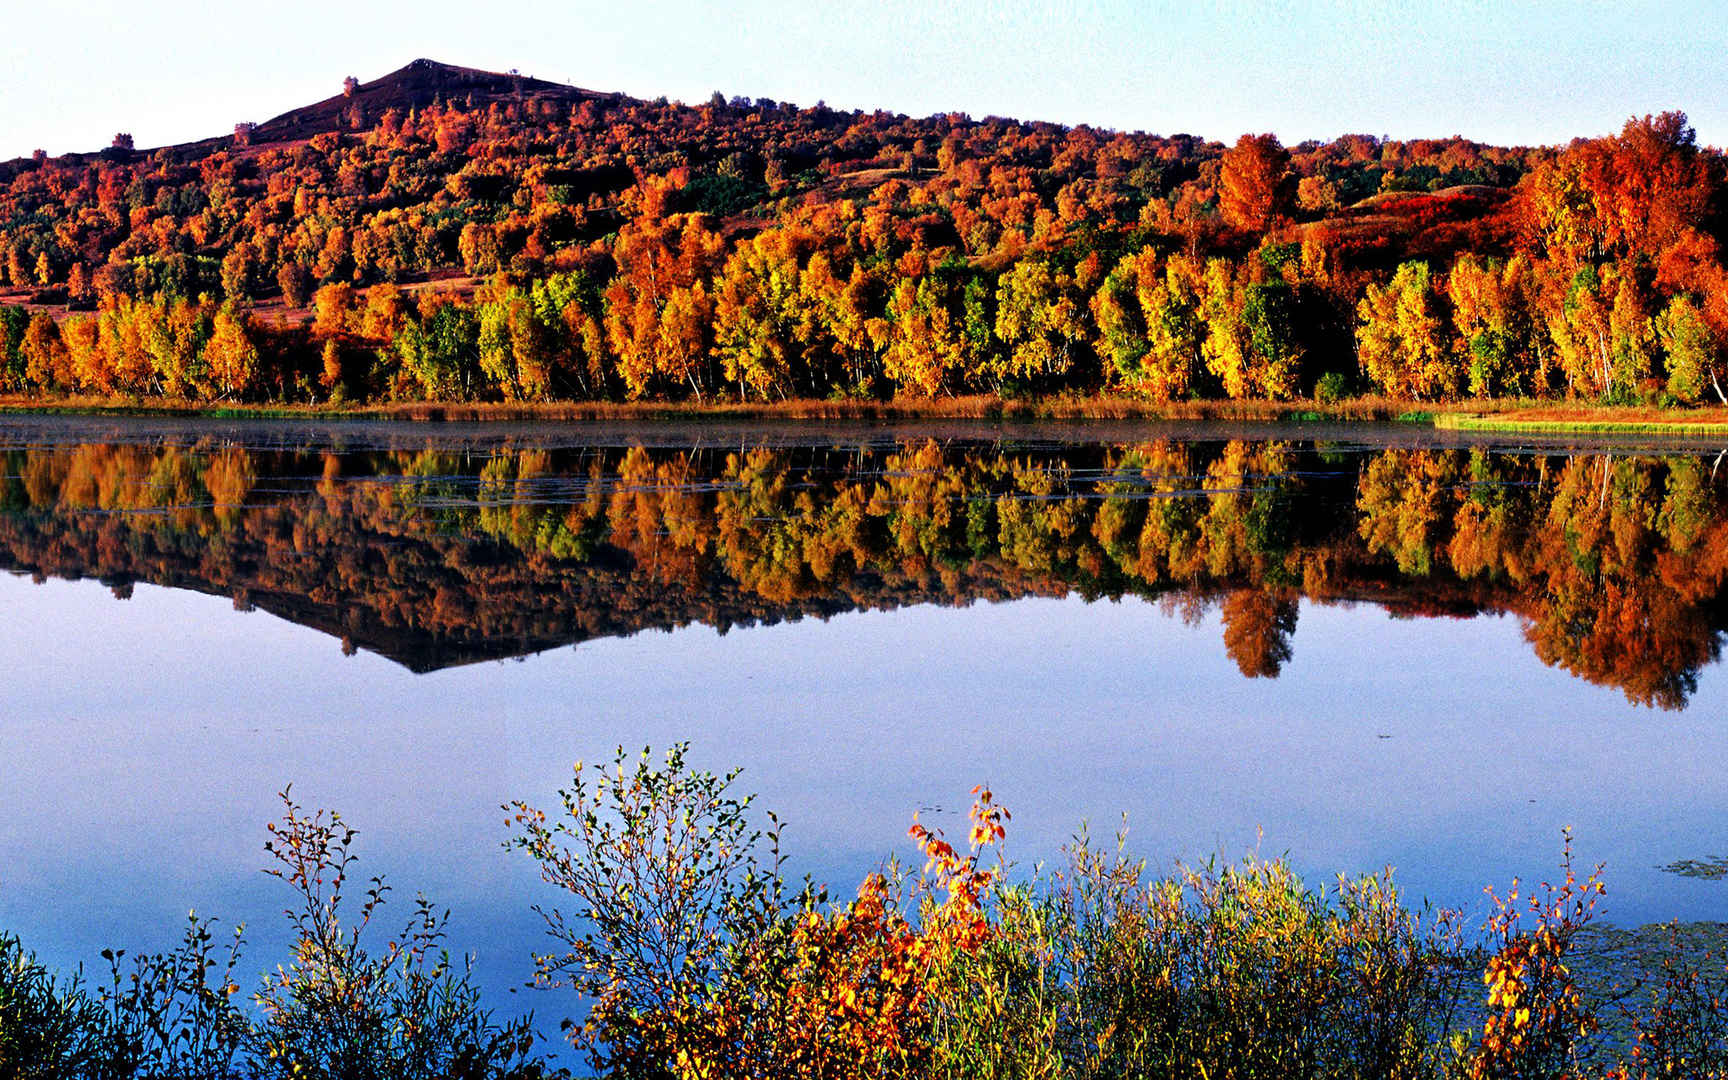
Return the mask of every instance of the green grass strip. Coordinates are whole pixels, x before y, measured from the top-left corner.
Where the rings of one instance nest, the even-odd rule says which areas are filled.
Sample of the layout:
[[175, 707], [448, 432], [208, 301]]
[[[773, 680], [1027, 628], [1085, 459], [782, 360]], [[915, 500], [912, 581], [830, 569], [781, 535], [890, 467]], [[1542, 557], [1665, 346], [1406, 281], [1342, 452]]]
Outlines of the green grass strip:
[[1728, 422], [1664, 422], [1596, 420], [1526, 420], [1511, 416], [1473, 416], [1453, 414], [1441, 414], [1434, 417], [1434, 428], [1444, 430], [1547, 433], [1614, 434], [1709, 435], [1728, 436]]

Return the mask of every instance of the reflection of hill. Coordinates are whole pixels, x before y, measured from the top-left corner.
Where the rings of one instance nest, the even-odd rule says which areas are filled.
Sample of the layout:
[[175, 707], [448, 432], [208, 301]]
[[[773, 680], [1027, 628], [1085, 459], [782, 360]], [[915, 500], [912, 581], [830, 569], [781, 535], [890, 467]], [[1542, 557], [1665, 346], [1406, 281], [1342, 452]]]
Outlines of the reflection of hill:
[[854, 610], [1042, 595], [1155, 596], [1192, 613], [1219, 604], [1228, 654], [1247, 676], [1275, 676], [1291, 654], [1299, 600], [1375, 603], [1402, 617], [1517, 613], [1539, 658], [1650, 704], [1680, 707], [1720, 648], [1728, 524], [1707, 466], [1692, 458], [1509, 455], [1463, 449], [1326, 454], [1281, 443], [1151, 443], [1061, 448], [948, 447], [921, 439], [881, 449], [756, 448], [716, 451], [669, 448], [334, 453], [105, 444], [9, 451], [0, 488], [0, 567], [41, 575], [150, 583], [229, 596], [423, 671], [608, 636], [701, 623], [722, 628]]
[[293, 592], [246, 592], [246, 603], [291, 621], [344, 639], [345, 644], [375, 652], [419, 673], [478, 661], [511, 658], [596, 638], [627, 635], [646, 630], [667, 630], [699, 623], [724, 630], [864, 609], [890, 609], [911, 604], [964, 602], [976, 599], [1006, 599], [1016, 596], [993, 582], [979, 582], [977, 590], [949, 592], [863, 579], [852, 594], [813, 597], [786, 603], [771, 603], [723, 578], [712, 579], [701, 588], [682, 583], [659, 583], [633, 574], [627, 560], [602, 557], [579, 573], [502, 573], [488, 577], [488, 598], [497, 600], [506, 617], [450, 624], [437, 632], [427, 631], [417, 618], [398, 620], [366, 603], [318, 602]]

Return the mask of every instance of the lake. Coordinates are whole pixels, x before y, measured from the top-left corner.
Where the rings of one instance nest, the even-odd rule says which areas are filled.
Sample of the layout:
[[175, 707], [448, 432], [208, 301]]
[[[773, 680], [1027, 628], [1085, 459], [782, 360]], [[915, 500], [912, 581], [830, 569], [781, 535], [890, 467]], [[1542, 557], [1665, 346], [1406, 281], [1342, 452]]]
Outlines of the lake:
[[281, 960], [285, 888], [259, 871], [282, 789], [306, 806], [335, 808], [359, 830], [360, 871], [387, 875], [401, 918], [417, 890], [452, 910], [452, 946], [475, 953], [477, 977], [502, 1011], [568, 1015], [569, 999], [522, 991], [544, 937], [532, 904], [559, 902], [504, 841], [507, 800], [552, 804], [574, 761], [687, 740], [698, 766], [744, 769], [740, 784], [788, 820], [789, 865], [847, 891], [888, 854], [911, 858], [910, 815], [962, 832], [969, 788], [982, 781], [1013, 811], [1007, 850], [1023, 867], [1054, 860], [1082, 822], [1108, 836], [1127, 818], [1130, 846], [1161, 868], [1210, 855], [1287, 854], [1312, 882], [1394, 866], [1408, 897], [1481, 912], [1484, 886], [1553, 876], [1567, 825], [1583, 866], [1606, 863], [1606, 916], [1619, 924], [1727, 919], [1728, 687], [1718, 662], [1728, 612], [1728, 476], [1718, 446], [1457, 436], [1413, 427], [1097, 425], [459, 425], [14, 418], [0, 421], [0, 772], [0, 923], [56, 967], [95, 963], [102, 946], [169, 947], [190, 909], [248, 925], [252, 971]]

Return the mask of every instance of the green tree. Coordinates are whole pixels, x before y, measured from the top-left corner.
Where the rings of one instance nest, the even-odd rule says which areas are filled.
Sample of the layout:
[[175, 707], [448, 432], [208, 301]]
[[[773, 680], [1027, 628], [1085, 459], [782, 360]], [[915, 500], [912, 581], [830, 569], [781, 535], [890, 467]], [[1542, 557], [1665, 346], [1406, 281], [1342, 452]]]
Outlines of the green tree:
[[410, 321], [387, 350], [414, 381], [427, 399], [468, 400], [473, 397], [478, 383], [479, 323], [473, 308], [464, 304], [442, 303], [421, 320]]
[[1689, 298], [1683, 295], [1671, 300], [1656, 322], [1656, 330], [1663, 354], [1667, 374], [1666, 387], [1668, 393], [1682, 402], [1695, 402], [1700, 399], [1707, 383], [1720, 402], [1728, 403], [1728, 395], [1724, 395], [1718, 376], [1720, 345], [1706, 320]]

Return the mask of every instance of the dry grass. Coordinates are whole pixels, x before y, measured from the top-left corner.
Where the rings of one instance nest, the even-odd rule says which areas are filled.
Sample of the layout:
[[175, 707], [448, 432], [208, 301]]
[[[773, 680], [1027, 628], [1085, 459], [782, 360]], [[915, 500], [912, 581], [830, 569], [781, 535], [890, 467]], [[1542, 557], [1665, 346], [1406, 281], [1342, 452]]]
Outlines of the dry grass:
[[933, 398], [902, 396], [891, 399], [799, 399], [776, 402], [610, 402], [588, 401], [541, 403], [476, 402], [292, 403], [241, 403], [83, 395], [38, 397], [0, 394], [0, 413], [234, 417], [353, 418], [426, 422], [525, 421], [684, 421], [693, 420], [834, 421], [971, 419], [987, 421], [1078, 421], [1103, 420], [1277, 422], [1429, 422], [1444, 430], [1703, 434], [1728, 433], [1728, 406], [1675, 409], [1549, 403], [1514, 399], [1436, 404], [1367, 394], [1324, 405], [1311, 401], [1204, 400], [1161, 403], [1110, 395], [1058, 395], [1040, 398], [1004, 399], [989, 394]]
[[538, 420], [543, 421], [742, 419], [783, 420], [917, 420], [921, 419], [1273, 421], [1286, 420], [1387, 421], [1421, 410], [1420, 404], [1378, 397], [1357, 398], [1322, 406], [1312, 402], [1210, 401], [1155, 403], [1130, 398], [1095, 395], [1006, 400], [988, 394], [941, 398], [897, 397], [891, 400], [845, 399], [807, 399], [776, 402], [571, 402], [549, 403], [464, 402], [410, 402], [328, 405], [284, 403], [233, 403], [81, 395], [43, 398], [0, 395], [0, 413], [81, 413], [116, 415], [256, 417], [326, 417], [444, 421]]

